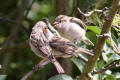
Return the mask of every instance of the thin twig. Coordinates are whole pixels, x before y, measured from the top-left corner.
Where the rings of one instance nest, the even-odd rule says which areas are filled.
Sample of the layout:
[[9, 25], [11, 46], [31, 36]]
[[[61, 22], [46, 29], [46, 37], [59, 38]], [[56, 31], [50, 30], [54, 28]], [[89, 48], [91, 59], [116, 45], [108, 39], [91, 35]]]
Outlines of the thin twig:
[[117, 60], [111, 63], [106, 67], [105, 66], [102, 70], [96, 71], [94, 71], [93, 74], [97, 74], [102, 73], [108, 70], [113, 68], [117, 68], [120, 67], [120, 65], [116, 65], [119, 64], [120, 60]]
[[25, 80], [35, 72], [35, 70], [32, 70], [28, 72], [21, 80]]
[[86, 13], [86, 14], [81, 11], [80, 8], [77, 8], [77, 9], [81, 15], [85, 16], [83, 17], [88, 17], [95, 13], [102, 13], [104, 11], [102, 10], [98, 10], [96, 9], [90, 12]]
[[21, 78], [21, 80], [25, 80], [29, 78], [33, 73], [39, 70], [49, 63], [49, 61], [45, 61], [44, 63], [40, 64], [40, 62], [36, 65], [34, 66], [36, 67], [32, 67], [34, 68], [25, 75]]

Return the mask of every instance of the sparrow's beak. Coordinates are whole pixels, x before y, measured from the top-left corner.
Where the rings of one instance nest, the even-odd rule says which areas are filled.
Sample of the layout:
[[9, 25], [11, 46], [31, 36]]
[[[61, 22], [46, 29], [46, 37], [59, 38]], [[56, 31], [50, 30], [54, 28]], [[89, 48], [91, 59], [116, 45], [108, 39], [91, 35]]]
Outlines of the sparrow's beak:
[[54, 22], [53, 25], [55, 25], [59, 24], [59, 22]]

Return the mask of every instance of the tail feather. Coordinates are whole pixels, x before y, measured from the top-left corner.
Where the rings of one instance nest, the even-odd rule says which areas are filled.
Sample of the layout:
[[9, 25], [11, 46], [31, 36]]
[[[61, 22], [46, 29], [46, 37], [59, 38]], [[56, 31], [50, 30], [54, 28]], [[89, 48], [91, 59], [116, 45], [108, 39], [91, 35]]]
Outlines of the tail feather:
[[77, 53], [83, 52], [84, 53], [85, 53], [90, 56], [94, 56], [94, 54], [88, 50], [83, 48], [78, 48]]
[[60, 73], [65, 73], [63, 69], [59, 63], [60, 62], [54, 61], [53, 63], [55, 66], [59, 74]]
[[90, 40], [86, 38], [87, 39], [83, 40], [85, 44], [94, 46], [94, 45]]

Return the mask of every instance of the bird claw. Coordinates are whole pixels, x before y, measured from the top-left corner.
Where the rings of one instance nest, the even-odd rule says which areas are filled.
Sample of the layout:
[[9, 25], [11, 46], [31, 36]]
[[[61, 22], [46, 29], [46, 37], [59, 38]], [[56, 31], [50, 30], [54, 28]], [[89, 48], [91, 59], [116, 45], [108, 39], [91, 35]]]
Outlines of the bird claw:
[[33, 69], [34, 70], [36, 71], [41, 69], [42, 67], [42, 65], [40, 64], [38, 64], [34, 66]]

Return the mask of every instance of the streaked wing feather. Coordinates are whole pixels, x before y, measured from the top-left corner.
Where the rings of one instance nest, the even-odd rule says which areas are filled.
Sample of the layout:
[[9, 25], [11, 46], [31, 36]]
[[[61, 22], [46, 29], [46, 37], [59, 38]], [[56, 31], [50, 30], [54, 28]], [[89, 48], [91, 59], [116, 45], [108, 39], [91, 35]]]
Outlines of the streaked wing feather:
[[52, 51], [51, 47], [50, 47], [48, 42], [46, 38], [42, 32], [41, 33], [40, 35], [39, 33], [40, 37], [41, 37], [43, 38], [39, 38], [38, 43], [39, 48], [45, 55], [49, 57], [50, 56], [52, 55]]
[[74, 55], [75, 56], [74, 52], [77, 48], [78, 49], [76, 45], [73, 45], [75, 44], [70, 41], [64, 38], [55, 36], [54, 37], [50, 42], [50, 46], [51, 46], [56, 49], [60, 51], [69, 55]]
[[33, 44], [41, 53], [40, 55], [44, 57], [48, 57], [52, 55], [52, 51], [51, 47], [50, 47], [48, 42], [46, 38], [43, 33], [43, 31], [39, 29], [40, 30], [36, 29], [32, 30], [35, 32], [32, 34], [31, 35], [32, 40], [31, 38], [31, 40]]
[[70, 22], [76, 23], [77, 24], [81, 26], [79, 27], [81, 27], [86, 30], [87, 30], [87, 28], [85, 24], [79, 19], [74, 17], [73, 16], [70, 20]]

